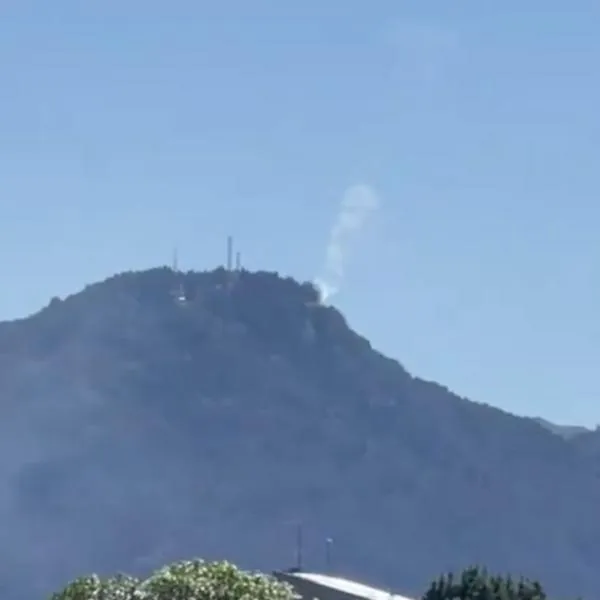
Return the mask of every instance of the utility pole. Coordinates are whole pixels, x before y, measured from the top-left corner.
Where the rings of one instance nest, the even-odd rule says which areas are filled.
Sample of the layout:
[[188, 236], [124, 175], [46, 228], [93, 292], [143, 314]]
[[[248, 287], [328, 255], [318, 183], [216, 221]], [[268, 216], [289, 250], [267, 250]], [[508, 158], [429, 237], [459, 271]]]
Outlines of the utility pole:
[[326, 539], [326, 572], [329, 573], [331, 572], [331, 563], [332, 557], [331, 555], [333, 543], [333, 539], [329, 537], [329, 538]]
[[296, 565], [298, 570], [301, 571], [303, 567], [303, 526], [301, 522], [297, 524], [296, 549]]
[[233, 239], [231, 235], [229, 235], [227, 239], [227, 271], [230, 272], [232, 271], [233, 253]]

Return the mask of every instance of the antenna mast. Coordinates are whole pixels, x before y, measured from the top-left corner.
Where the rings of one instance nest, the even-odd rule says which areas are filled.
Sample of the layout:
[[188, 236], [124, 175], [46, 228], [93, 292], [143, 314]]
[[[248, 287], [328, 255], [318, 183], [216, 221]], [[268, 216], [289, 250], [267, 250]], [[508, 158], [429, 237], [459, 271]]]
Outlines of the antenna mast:
[[233, 249], [233, 239], [231, 235], [229, 235], [227, 239], [227, 271], [230, 272], [232, 271]]
[[176, 246], [173, 251], [172, 269], [174, 272], [178, 272], [178, 252]]
[[173, 251], [173, 255], [172, 270], [175, 276], [175, 282], [174, 286], [171, 291], [172, 296], [176, 299], [177, 302], [181, 304], [185, 303], [186, 299], [185, 290], [179, 269], [178, 262], [178, 254], [176, 246]]
[[327, 538], [326, 541], [326, 570], [329, 574], [331, 571], [331, 552], [333, 543], [333, 539], [331, 538]]
[[302, 523], [298, 523], [297, 529], [296, 550], [296, 566], [299, 572], [301, 571], [303, 566], [303, 527]]

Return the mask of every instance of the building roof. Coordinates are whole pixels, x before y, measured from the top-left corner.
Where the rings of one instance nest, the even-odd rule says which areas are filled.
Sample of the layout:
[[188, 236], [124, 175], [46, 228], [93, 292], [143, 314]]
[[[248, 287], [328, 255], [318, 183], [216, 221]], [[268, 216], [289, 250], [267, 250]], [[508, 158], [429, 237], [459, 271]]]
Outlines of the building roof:
[[363, 598], [366, 600], [413, 600], [409, 598], [347, 579], [333, 576], [315, 573], [300, 572], [288, 573], [291, 576], [304, 579], [325, 587], [335, 589], [341, 592]]

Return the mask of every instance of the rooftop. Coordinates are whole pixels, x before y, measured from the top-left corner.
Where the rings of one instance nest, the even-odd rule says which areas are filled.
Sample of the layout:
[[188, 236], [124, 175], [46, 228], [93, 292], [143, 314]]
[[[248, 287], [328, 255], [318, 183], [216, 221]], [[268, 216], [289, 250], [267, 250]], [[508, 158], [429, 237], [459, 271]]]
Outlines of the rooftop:
[[305, 579], [319, 585], [338, 590], [340, 592], [349, 594], [369, 600], [413, 600], [407, 597], [376, 588], [344, 578], [315, 573], [309, 573], [298, 571], [299, 572], [287, 573], [288, 576]]

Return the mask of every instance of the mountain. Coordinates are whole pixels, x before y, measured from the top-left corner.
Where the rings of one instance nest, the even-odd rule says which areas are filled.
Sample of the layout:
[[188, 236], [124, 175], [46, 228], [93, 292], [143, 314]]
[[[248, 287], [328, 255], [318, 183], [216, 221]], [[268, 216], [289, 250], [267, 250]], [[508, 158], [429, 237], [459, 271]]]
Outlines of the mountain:
[[31, 600], [83, 573], [141, 572], [182, 557], [228, 558], [246, 568], [275, 569], [292, 565], [296, 523], [303, 522], [305, 567], [324, 570], [326, 537], [333, 537], [332, 570], [409, 594], [421, 592], [436, 573], [481, 562], [491, 569], [539, 578], [554, 594], [592, 596], [600, 591], [597, 574], [600, 557], [599, 483], [597, 464], [576, 445], [535, 422], [459, 397], [442, 386], [410, 375], [399, 363], [382, 355], [352, 330], [336, 308], [321, 305], [315, 288], [272, 273], [214, 271], [180, 274], [165, 268], [114, 276], [63, 300], [57, 299], [29, 318], [0, 324], [0, 524], [0, 589], [7, 600]]
[[588, 430], [572, 438], [572, 444], [578, 448], [580, 454], [589, 460], [590, 460], [600, 473], [600, 427], [593, 430]]
[[550, 431], [567, 439], [590, 432], [588, 428], [582, 426], [560, 425], [546, 420], [540, 417], [533, 419], [542, 426]]

